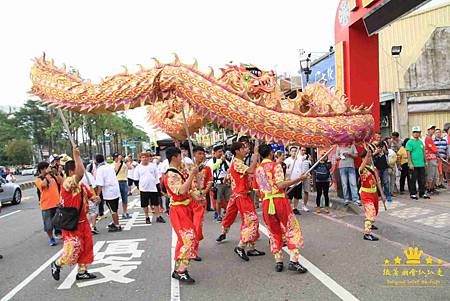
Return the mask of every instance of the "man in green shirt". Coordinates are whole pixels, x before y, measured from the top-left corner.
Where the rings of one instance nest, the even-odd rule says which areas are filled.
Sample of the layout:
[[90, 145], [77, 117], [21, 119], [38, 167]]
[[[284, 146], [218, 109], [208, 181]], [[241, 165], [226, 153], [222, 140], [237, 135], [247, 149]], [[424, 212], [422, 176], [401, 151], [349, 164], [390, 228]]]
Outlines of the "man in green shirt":
[[422, 198], [427, 199], [431, 198], [425, 193], [425, 168], [426, 164], [425, 155], [425, 148], [424, 143], [420, 140], [421, 132], [420, 127], [412, 127], [412, 137], [407, 143], [405, 148], [406, 148], [408, 159], [408, 163], [411, 174], [410, 197], [415, 200], [418, 200], [417, 193], [416, 182], [418, 182], [419, 190], [419, 196]]

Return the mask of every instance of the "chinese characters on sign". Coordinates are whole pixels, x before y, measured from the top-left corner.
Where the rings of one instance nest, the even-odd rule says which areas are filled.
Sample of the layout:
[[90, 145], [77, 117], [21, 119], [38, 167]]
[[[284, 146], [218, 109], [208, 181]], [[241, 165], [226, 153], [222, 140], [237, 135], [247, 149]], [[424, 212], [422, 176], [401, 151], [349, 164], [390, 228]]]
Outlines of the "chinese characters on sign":
[[444, 269], [443, 260], [433, 258], [429, 256], [422, 263], [421, 258], [424, 252], [417, 247], [414, 248], [410, 247], [408, 249], [404, 250], [405, 258], [396, 257], [393, 260], [385, 259], [383, 266], [383, 275], [386, 281], [383, 287], [400, 288], [412, 287], [421, 288], [432, 288], [443, 287], [445, 283], [442, 279], [444, 275]]

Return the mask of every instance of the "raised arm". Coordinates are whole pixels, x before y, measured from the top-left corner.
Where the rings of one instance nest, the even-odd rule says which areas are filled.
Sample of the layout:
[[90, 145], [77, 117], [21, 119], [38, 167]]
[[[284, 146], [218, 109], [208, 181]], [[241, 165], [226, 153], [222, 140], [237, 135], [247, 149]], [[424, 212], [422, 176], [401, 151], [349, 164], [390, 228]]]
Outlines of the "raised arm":
[[73, 156], [75, 163], [75, 174], [77, 182], [80, 182], [82, 179], [84, 175], [85, 169], [83, 163], [81, 159], [80, 152], [78, 148], [79, 147], [74, 147], [73, 150]]

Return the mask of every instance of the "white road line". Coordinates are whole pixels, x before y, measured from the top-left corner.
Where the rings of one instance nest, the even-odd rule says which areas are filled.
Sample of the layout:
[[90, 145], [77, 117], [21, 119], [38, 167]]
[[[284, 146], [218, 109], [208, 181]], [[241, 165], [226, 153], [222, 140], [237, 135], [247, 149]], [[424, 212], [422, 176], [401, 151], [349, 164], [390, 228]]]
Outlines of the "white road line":
[[[299, 261], [303, 266], [307, 268], [310, 273], [327, 287], [337, 296], [341, 299], [347, 301], [358, 301], [358, 299], [323, 272], [317, 267], [303, 256], [299, 255]], [[259, 227], [260, 231], [268, 237], [269, 237], [269, 233], [267, 228], [260, 224]], [[290, 250], [286, 247], [282, 248], [286, 253], [290, 254]]]
[[1, 214], [0, 219], [14, 214], [23, 211], [21, 210], [17, 210], [12, 212], [11, 212], [7, 214], [2, 215]]
[[1, 301], [6, 301], [11, 299], [12, 298], [21, 290], [32, 281], [35, 277], [39, 275], [43, 270], [48, 269], [48, 273], [51, 280], [50, 271], [50, 264], [59, 257], [62, 252], [62, 250], [60, 250], [49, 259], [31, 274], [24, 280], [19, 284], [0, 300]]
[[[180, 290], [179, 281], [173, 278], [171, 278], [171, 301], [180, 301]], [[172, 234], [171, 255], [171, 259], [170, 257], [171, 263], [171, 269], [170, 273], [174, 272], [175, 266], [175, 259], [174, 261], [175, 254], [175, 250], [177, 242], [177, 236], [174, 230], [172, 228]]]

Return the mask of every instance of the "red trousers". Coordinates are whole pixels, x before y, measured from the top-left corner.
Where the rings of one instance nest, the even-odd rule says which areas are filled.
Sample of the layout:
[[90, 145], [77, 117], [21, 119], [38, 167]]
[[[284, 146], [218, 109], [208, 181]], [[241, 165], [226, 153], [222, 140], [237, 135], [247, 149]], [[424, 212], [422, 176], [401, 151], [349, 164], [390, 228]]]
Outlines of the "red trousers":
[[232, 197], [231, 197], [226, 208], [226, 213], [222, 221], [222, 228], [227, 232], [231, 226], [235, 221], [238, 213], [238, 207], [234, 198]]
[[196, 253], [195, 253], [197, 241], [196, 238], [196, 232], [194, 222], [194, 205], [192, 200], [188, 205], [175, 205], [171, 206], [170, 211], [170, 218], [171, 224], [173, 228], [177, 235], [177, 242], [175, 252], [175, 260], [181, 260], [179, 261], [189, 262], [190, 259], [196, 257]]
[[262, 212], [264, 221], [270, 233], [270, 240], [271, 252], [276, 256], [281, 256], [283, 245], [283, 235], [285, 235], [286, 242], [289, 249], [298, 252], [301, 247], [303, 247], [304, 241], [299, 223], [294, 214], [291, 206], [287, 198], [274, 198], [273, 200], [275, 207], [275, 214], [271, 215], [268, 213], [270, 201], [267, 199], [262, 201]]
[[202, 229], [203, 227], [203, 221], [205, 213], [205, 207], [201, 204], [196, 201], [191, 201], [193, 210], [193, 220], [196, 237], [197, 242], [195, 246], [195, 251], [196, 255], [198, 253], [199, 243], [204, 238]]
[[371, 232], [371, 227], [374, 222], [375, 222], [375, 218], [378, 213], [378, 208], [379, 200], [378, 195], [375, 191], [375, 193], [370, 193], [361, 191], [360, 194], [365, 213], [364, 230], [366, 234], [370, 234]]
[[248, 246], [253, 247], [256, 241], [259, 237], [259, 223], [254, 204], [249, 194], [237, 194], [233, 193], [228, 204], [227, 211], [225, 217], [222, 222], [223, 227], [225, 231], [229, 228], [234, 221], [236, 217], [238, 211], [239, 211], [241, 219], [240, 240], [239, 245], [242, 247]]
[[92, 263], [94, 259], [93, 248], [93, 242], [91, 229], [90, 224], [86, 221], [85, 221], [78, 224], [77, 230], [73, 231], [62, 230], [62, 238], [64, 242], [63, 252], [59, 260], [60, 263], [65, 265], [84, 264], [88, 264]]

